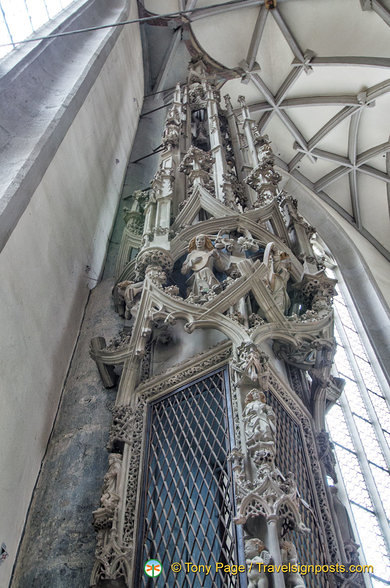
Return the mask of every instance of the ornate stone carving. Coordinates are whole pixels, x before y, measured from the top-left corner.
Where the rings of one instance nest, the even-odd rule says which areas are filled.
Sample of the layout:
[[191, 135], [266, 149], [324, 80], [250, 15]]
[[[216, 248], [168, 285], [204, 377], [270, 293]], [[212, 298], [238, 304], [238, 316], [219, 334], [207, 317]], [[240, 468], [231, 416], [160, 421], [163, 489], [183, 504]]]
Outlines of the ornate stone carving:
[[258, 157], [259, 164], [262, 166], [273, 166], [275, 158], [271, 146], [271, 142], [269, 139], [268, 135], [260, 135], [257, 125], [253, 125], [253, 130], [254, 142], [256, 149]]
[[128, 466], [125, 510], [124, 515], [123, 544], [127, 547], [133, 549], [135, 538], [134, 534], [136, 517], [136, 507], [139, 471], [139, 466], [141, 458], [141, 452], [143, 433], [143, 424], [145, 405], [145, 395], [139, 398], [136, 408], [135, 408], [127, 430], [126, 437], [132, 439], [131, 451]]
[[[280, 529], [285, 532], [289, 529], [296, 529], [303, 532], [309, 532], [302, 520], [299, 509], [300, 504], [308, 505], [299, 498], [297, 487], [291, 471], [285, 477], [275, 465], [276, 450], [275, 441], [275, 428], [276, 416], [271, 406], [267, 405], [264, 393], [257, 389], [252, 389], [246, 396], [243, 417], [248, 466], [245, 473], [243, 465], [244, 455], [236, 449], [231, 456], [236, 474], [236, 492], [238, 503], [238, 514], [234, 521], [238, 524], [243, 524], [252, 518], [263, 517], [267, 520], [273, 519], [278, 520]], [[260, 371], [264, 369], [261, 363]]]
[[287, 284], [290, 278], [291, 262], [287, 252], [278, 250], [273, 242], [267, 244], [264, 255], [264, 263], [268, 269], [267, 281], [276, 305], [283, 314], [286, 314], [290, 306], [290, 299], [287, 292]]
[[129, 583], [130, 577], [130, 558], [133, 552], [123, 547], [118, 535], [118, 510], [121, 504], [120, 489], [120, 485], [122, 473], [122, 455], [115, 453], [111, 453], [109, 457], [109, 467], [104, 479], [100, 508], [93, 512], [95, 530], [97, 530], [97, 545], [95, 553], [96, 560], [91, 577], [91, 586], [97, 586], [103, 581], [121, 579]]
[[214, 193], [214, 185], [211, 178], [211, 171], [214, 160], [212, 154], [192, 145], [184, 157], [180, 165], [180, 171], [185, 173], [189, 177], [190, 190], [186, 192], [192, 194], [192, 188], [198, 185], [205, 187], [209, 192]]
[[163, 134], [162, 143], [165, 149], [169, 150], [177, 146], [179, 142], [180, 133], [181, 117], [181, 104], [174, 104], [168, 109], [167, 116], [165, 126]]
[[274, 341], [273, 350], [278, 358], [297, 368], [304, 370], [310, 370], [311, 377], [324, 378], [328, 381], [329, 375], [329, 369], [332, 364], [335, 347], [335, 342], [334, 338], [326, 339], [318, 336], [318, 337], [309, 341], [305, 340], [298, 340], [296, 344], [279, 341]]
[[257, 201], [255, 202], [254, 207], [261, 207], [266, 205], [273, 201], [277, 197], [278, 191], [278, 185], [282, 178], [280, 174], [274, 170], [273, 165], [265, 163], [256, 166], [245, 179], [245, 183], [255, 190], [258, 195]]
[[334, 447], [329, 438], [329, 433], [325, 431], [320, 431], [317, 435], [317, 444], [319, 456], [320, 461], [323, 463], [326, 473], [333, 481], [335, 483], [337, 483], [337, 477], [335, 469], [336, 461], [334, 454]]
[[156, 202], [162, 197], [164, 197], [171, 192], [173, 183], [175, 180], [175, 175], [173, 167], [165, 167], [161, 166], [156, 172], [152, 181], [152, 188], [155, 196]]
[[109, 456], [109, 467], [107, 472], [104, 477], [104, 480], [102, 494], [100, 501], [101, 505], [100, 508], [93, 512], [94, 522], [94, 526], [97, 531], [104, 528], [112, 526], [115, 511], [118, 506], [120, 498], [119, 492], [119, 484], [122, 466], [122, 455], [117, 453], [111, 453]]
[[141, 212], [132, 210], [124, 206], [123, 210], [125, 223], [126, 223], [126, 228], [131, 232], [137, 235], [142, 235], [143, 230], [144, 226], [144, 217]]
[[264, 564], [267, 565], [272, 561], [271, 556], [263, 541], [257, 538], [250, 538], [245, 540], [245, 554], [247, 570], [248, 588], [269, 588], [268, 576], [264, 570]]
[[113, 450], [115, 448], [122, 448], [124, 443], [131, 445], [139, 433], [142, 432], [142, 423], [138, 423], [136, 420], [136, 415], [134, 409], [127, 405], [116, 405], [113, 410], [113, 415], [108, 444], [107, 446], [109, 450]]
[[252, 389], [247, 395], [245, 401], [245, 409], [243, 413], [243, 419], [245, 426], [246, 445], [248, 449], [252, 451], [256, 448], [263, 447], [274, 446], [275, 418], [275, 414], [272, 408], [266, 404], [265, 394], [257, 389]]
[[287, 405], [301, 424], [302, 429], [309, 457], [311, 470], [315, 483], [316, 493], [327, 540], [327, 545], [331, 562], [337, 563], [340, 559], [331, 514], [329, 508], [323, 477], [316, 449], [316, 446], [312, 428], [309, 420], [297, 406], [290, 394], [286, 390], [278, 381], [275, 375], [271, 372], [269, 378], [269, 382], [270, 386]]
[[257, 383], [262, 390], [267, 388], [269, 372], [268, 365], [269, 357], [264, 352], [260, 351], [256, 345], [252, 342], [244, 342], [237, 349], [237, 359], [233, 365], [234, 369], [241, 375], [241, 379], [254, 383]]
[[263, 517], [267, 520], [277, 518], [282, 534], [292, 529], [308, 534], [309, 530], [304, 524], [299, 509], [302, 500], [299, 496], [294, 476], [290, 471], [286, 477], [275, 467], [273, 450], [261, 449], [255, 453], [255, 462], [257, 466], [257, 475], [255, 481], [244, 486], [237, 482], [236, 489], [238, 500], [238, 513], [234, 520], [236, 524], [244, 524], [251, 518]]
[[299, 341], [295, 347], [293, 344], [280, 341], [275, 341], [273, 347], [276, 357], [285, 361], [289, 364], [299, 369], [308, 370], [314, 367], [316, 360], [316, 349], [312, 347], [312, 342], [306, 341]]
[[305, 588], [305, 584], [302, 577], [297, 570], [295, 571], [293, 570], [297, 568], [298, 560], [296, 548], [292, 541], [285, 540], [280, 543], [282, 559], [282, 563], [289, 565], [290, 571], [284, 573], [285, 579], [286, 588]]
[[301, 226], [304, 230], [309, 240], [315, 234], [317, 230], [308, 223], [304, 219], [298, 212], [298, 204], [297, 200], [291, 196], [285, 196], [285, 192], [283, 192], [284, 197], [284, 202], [287, 206], [290, 217], [293, 223]]
[[242, 486], [247, 485], [246, 475], [244, 469], [244, 454], [235, 446], [230, 453], [228, 457], [228, 461], [232, 463], [232, 468], [234, 475], [234, 479]]
[[[224, 194], [224, 201], [225, 205], [235, 210], [238, 204], [241, 210], [245, 211], [248, 205], [247, 200], [244, 189], [241, 183], [238, 179], [236, 175], [230, 171], [228, 171], [222, 175], [224, 182], [222, 185], [222, 187]], [[234, 198], [232, 200], [232, 193]]]
[[113, 348], [107, 348], [104, 337], [95, 337], [91, 339], [90, 346], [90, 356], [95, 361], [104, 385], [106, 388], [110, 388], [114, 386], [116, 382], [116, 376], [114, 370], [114, 366], [123, 364], [130, 355], [127, 344], [119, 345]]
[[251, 331], [255, 329], [259, 326], [266, 324], [266, 321], [259, 316], [259, 315], [255, 313], [251, 313], [248, 318], [249, 325], [250, 329], [249, 330]]
[[191, 109], [206, 108], [207, 104], [206, 99], [206, 91], [203, 82], [207, 77], [207, 67], [202, 55], [199, 54], [190, 60], [189, 67], [187, 89], [188, 87], [188, 97]]
[[115, 286], [114, 297], [117, 303], [118, 314], [128, 320], [136, 316], [138, 306], [137, 301], [138, 303], [143, 287], [143, 281], [137, 282], [127, 280], [119, 283]]
[[221, 242], [213, 245], [210, 238], [208, 236], [200, 234], [193, 238], [189, 245], [189, 252], [185, 261], [181, 269], [182, 274], [186, 274], [190, 271], [194, 272], [187, 281], [187, 295], [193, 294], [193, 301], [198, 302], [207, 301], [207, 295], [212, 291], [216, 292], [221, 289], [220, 284], [214, 273], [214, 268], [218, 271], [224, 271], [228, 266], [230, 262], [228, 255], [218, 252], [226, 246]]
[[132, 550], [123, 548], [118, 545], [115, 539], [110, 537], [105, 538], [101, 531], [101, 536], [98, 535], [97, 546], [95, 553], [95, 564], [91, 576], [90, 587], [102, 586], [102, 582], [114, 581], [116, 580], [125, 581], [128, 586], [130, 579], [130, 563], [133, 552]]
[[[317, 525], [320, 537], [325, 534], [331, 561], [337, 562], [339, 555], [333, 526], [337, 500], [330, 510], [322, 472], [335, 477], [331, 448], [323, 430], [318, 436], [316, 445], [311, 420], [296, 395], [276, 375], [266, 354], [254, 343], [279, 338], [273, 350], [284, 361], [303, 370], [310, 370], [312, 388], [300, 392], [308, 408], [315, 400], [316, 384], [325, 406], [335, 395], [328, 384], [331, 358], [331, 305], [335, 282], [311, 265], [313, 256], [307, 241], [312, 229], [297, 212], [295, 202], [277, 189], [281, 178], [274, 167], [275, 159], [268, 137], [260, 135], [242, 98], [243, 116], [237, 118], [229, 104], [227, 117], [220, 110], [218, 93], [203, 61], [194, 59], [191, 64], [187, 86], [181, 99], [180, 88], [176, 88], [174, 102], [168, 112], [163, 139], [164, 149], [159, 170], [153, 180], [148, 203], [140, 193], [138, 207], [126, 212], [127, 230], [140, 233], [144, 213], [145, 225], [143, 244], [136, 262], [136, 278], [133, 270], [121, 274], [134, 280], [121, 281], [115, 289], [116, 303], [122, 317], [132, 320], [133, 332], [131, 342], [128, 334], [110, 346], [95, 344], [94, 357], [109, 380], [116, 359], [127, 360], [113, 418], [108, 446], [111, 451], [124, 453], [126, 464], [120, 493], [116, 485], [119, 474], [107, 472], [100, 508], [93, 513], [98, 535], [97, 561], [93, 576], [95, 583], [124, 577], [128, 583], [135, 542], [140, 467], [146, 410], [149, 402], [226, 363], [232, 348], [226, 343], [196, 356], [158, 376], [150, 377], [151, 349], [156, 341], [168, 343], [175, 327], [164, 330], [171, 318], [185, 319], [188, 334], [196, 328], [219, 328], [235, 342], [234, 359], [232, 363], [232, 406], [235, 449], [230, 454], [236, 487], [238, 524], [246, 524], [245, 532], [260, 536], [245, 540], [246, 561], [254, 563], [271, 559], [258, 531], [267, 521], [267, 545], [286, 563], [297, 562], [294, 544], [278, 542], [291, 529], [308, 532], [301, 515], [304, 508], [310, 512], [310, 525]], [[279, 415], [279, 407], [271, 395], [276, 396], [301, 432], [304, 446], [300, 458], [315, 489], [308, 505], [300, 496], [294, 476], [275, 443], [276, 416], [263, 391]], [[168, 275], [183, 252], [181, 243], [195, 234], [197, 221], [200, 233], [190, 241], [188, 254], [182, 266], [182, 274], [189, 274], [187, 298], [179, 296], [184, 280], [174, 271], [165, 287]], [[292, 302], [303, 302], [306, 310], [302, 316], [287, 317], [292, 289], [291, 279], [300, 280], [303, 272], [298, 261], [303, 260], [305, 273]], [[181, 129], [185, 119], [186, 141], [193, 143], [179, 166], [188, 179], [181, 178], [174, 190]], [[248, 578], [250, 588], [268, 588], [268, 577], [261, 572]], [[251, 170], [245, 182], [258, 194], [252, 211], [245, 195], [256, 196], [239, 181], [244, 170]], [[173, 214], [183, 206], [185, 210], [180, 215], [178, 238], [172, 232]], [[299, 575], [285, 575], [286, 586], [304, 586]], [[287, 232], [277, 202], [289, 213], [292, 231]], [[141, 238], [132, 238], [131, 247], [138, 249]], [[119, 507], [121, 532], [117, 535], [116, 522]], [[133, 357], [143, 357], [137, 372]], [[275, 231], [275, 242], [268, 243], [270, 230]], [[228, 224], [229, 228], [216, 235], [211, 233]], [[126, 264], [130, 253], [128, 248], [122, 253]], [[290, 248], [294, 246], [299, 259], [292, 256]], [[218, 272], [225, 272], [229, 278], [223, 279]], [[260, 256], [265, 245], [263, 264]], [[240, 148], [248, 151], [243, 158]]]
[[187, 361], [183, 364], [179, 364], [168, 369], [164, 375], [151, 378], [144, 382], [139, 388], [139, 392], [143, 394], [147, 390], [150, 395], [156, 395], [166, 390], [179, 385], [184, 381], [188, 381], [205, 370], [215, 367], [228, 360], [231, 354], [231, 345], [222, 344], [199, 354]]
[[131, 329], [127, 329], [118, 333], [118, 335], [110, 339], [106, 347], [106, 351], [115, 351], [127, 348], [131, 338]]
[[306, 317], [310, 312], [314, 313], [321, 318], [327, 315], [332, 307], [333, 298], [337, 293], [335, 287], [337, 280], [328, 277], [323, 270], [315, 274], [304, 274], [301, 282], [295, 285], [294, 288], [300, 292], [303, 297], [303, 302], [310, 310], [305, 313]]
[[157, 248], [149, 248], [144, 250], [140, 252], [137, 258], [136, 267], [136, 272], [140, 280], [144, 276], [148, 266], [153, 266], [153, 270], [157, 266], [163, 271], [168, 274], [172, 271], [173, 265], [174, 263], [172, 257], [169, 252], [163, 249], [155, 247]]
[[249, 230], [243, 228], [239, 230], [244, 234], [237, 239], [237, 243], [240, 248], [241, 252], [255, 252], [259, 251], [260, 247], [259, 246], [259, 242], [255, 239], [254, 239]]

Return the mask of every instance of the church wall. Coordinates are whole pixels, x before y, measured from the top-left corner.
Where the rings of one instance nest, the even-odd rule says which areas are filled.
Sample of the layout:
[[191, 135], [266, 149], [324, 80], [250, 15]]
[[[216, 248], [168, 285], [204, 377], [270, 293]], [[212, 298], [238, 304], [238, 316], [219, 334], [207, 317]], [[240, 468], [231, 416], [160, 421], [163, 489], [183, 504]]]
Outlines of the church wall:
[[[62, 389], [90, 290], [99, 278], [105, 258], [107, 245], [129, 156], [136, 130], [143, 97], [142, 52], [138, 29], [133, 26], [123, 29], [88, 95], [65, 136], [0, 256], [1, 296], [0, 320], [3, 343], [1, 354], [2, 402], [0, 413], [1, 472], [0, 493], [0, 542], [5, 542], [9, 556], [0, 569], [0, 585], [6, 586], [11, 572], [31, 496], [55, 417]], [[136, 17], [136, 6], [133, 1], [129, 17]]]

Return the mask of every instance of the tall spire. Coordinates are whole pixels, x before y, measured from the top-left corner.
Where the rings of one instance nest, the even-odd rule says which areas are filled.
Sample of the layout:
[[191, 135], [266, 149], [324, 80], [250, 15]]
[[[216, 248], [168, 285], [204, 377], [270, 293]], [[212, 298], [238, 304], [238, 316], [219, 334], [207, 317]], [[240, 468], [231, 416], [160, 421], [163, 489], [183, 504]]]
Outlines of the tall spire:
[[[236, 564], [245, 548], [247, 563], [276, 564], [260, 578], [276, 587], [305, 586], [306, 580], [296, 571], [278, 572], [277, 565], [345, 562], [346, 570], [358, 551], [353, 536], [342, 536], [333, 500], [326, 481], [332, 450], [324, 436], [324, 413], [341, 393], [342, 383], [330, 374], [334, 351], [332, 298], [335, 294], [335, 281], [326, 275], [310, 244], [313, 230], [297, 212], [295, 201], [279, 187], [281, 180], [268, 136], [259, 133], [244, 97], [238, 97], [240, 107], [235, 110], [228, 95], [223, 109], [216, 77], [200, 56], [189, 64], [187, 85], [176, 86], [164, 127], [159, 165], [148, 192], [135, 192], [120, 250], [120, 275], [114, 290], [115, 306], [125, 322], [119, 345], [109, 346], [102, 337], [92, 341], [91, 352], [106, 386], [113, 386], [122, 365], [108, 448], [111, 456], [100, 506], [93, 514], [98, 540], [92, 585], [121, 579], [127, 586], [144, 584], [140, 563], [152, 556], [162, 563], [165, 586], [179, 581], [166, 558], [171, 552], [188, 559], [180, 550], [181, 525], [188, 524], [188, 533], [194, 533], [194, 520], [203, 517], [211, 488], [221, 497], [215, 509], [219, 550], [226, 548], [224, 536], [237, 542]], [[200, 493], [205, 501], [202, 508], [188, 502], [184, 522], [174, 513], [183, 511], [186, 489], [198, 475], [186, 470], [186, 481], [176, 482], [169, 456], [173, 453], [177, 470], [184, 462], [185, 448], [211, 447], [202, 411], [215, 418], [203, 403], [217, 369], [225, 371], [218, 389], [218, 402], [226, 402], [226, 414], [215, 426], [222, 436], [218, 441], [223, 479], [208, 470]], [[318, 585], [318, 576], [312, 576], [308, 586], [341, 586], [348, 576], [326, 572]], [[161, 476], [151, 475], [152, 446], [161, 458]], [[203, 530], [198, 529], [200, 543], [206, 546], [213, 514]], [[153, 511], [153, 495], [170, 495]], [[163, 548], [158, 533], [169, 526], [170, 531]], [[192, 456], [195, 471], [203, 471], [201, 461]], [[320, 462], [316, 445], [317, 437], [324, 463]], [[148, 460], [148, 474], [142, 474], [144, 460]], [[188, 402], [194, 393], [197, 400], [193, 407]], [[183, 429], [186, 419], [190, 417], [192, 426]], [[142, 238], [138, 229], [143, 218]], [[235, 514], [230, 499], [234, 494]]]

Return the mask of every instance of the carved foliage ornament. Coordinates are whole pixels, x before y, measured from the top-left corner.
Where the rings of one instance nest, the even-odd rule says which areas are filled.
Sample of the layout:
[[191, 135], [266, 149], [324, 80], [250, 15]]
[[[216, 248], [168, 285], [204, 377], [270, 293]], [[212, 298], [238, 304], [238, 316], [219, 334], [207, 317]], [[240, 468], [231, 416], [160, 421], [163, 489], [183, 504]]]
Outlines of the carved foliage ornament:
[[136, 265], [136, 272], [139, 280], [145, 275], [145, 270], [150, 266], [159, 267], [163, 272], [169, 273], [172, 271], [174, 262], [171, 255], [166, 250], [159, 248], [150, 248], [140, 252], [137, 258]]

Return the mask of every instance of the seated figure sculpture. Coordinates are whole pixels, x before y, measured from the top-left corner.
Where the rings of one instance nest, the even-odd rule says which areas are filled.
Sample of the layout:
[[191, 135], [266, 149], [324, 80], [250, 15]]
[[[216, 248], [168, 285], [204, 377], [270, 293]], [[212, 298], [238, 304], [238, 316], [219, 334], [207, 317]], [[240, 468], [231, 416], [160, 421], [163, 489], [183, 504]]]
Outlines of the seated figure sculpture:
[[181, 269], [181, 274], [186, 274], [190, 271], [194, 272], [187, 281], [187, 295], [202, 296], [206, 294], [212, 290], [216, 290], [219, 285], [219, 282], [214, 273], [214, 268], [218, 271], [222, 271], [226, 270], [229, 262], [225, 259], [225, 255], [217, 251], [225, 246], [222, 242], [216, 242], [215, 247], [210, 239], [207, 235], [199, 234], [190, 241], [189, 248], [189, 253]]

